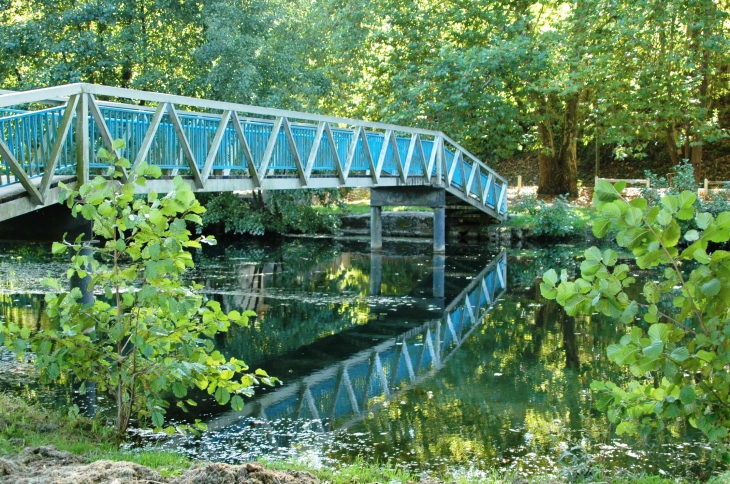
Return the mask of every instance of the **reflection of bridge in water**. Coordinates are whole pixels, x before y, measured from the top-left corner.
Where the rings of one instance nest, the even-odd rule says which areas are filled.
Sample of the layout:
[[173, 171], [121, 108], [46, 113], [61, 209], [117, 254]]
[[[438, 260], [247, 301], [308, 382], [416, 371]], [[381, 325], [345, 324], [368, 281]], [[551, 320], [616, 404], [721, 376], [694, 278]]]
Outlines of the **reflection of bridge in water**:
[[[363, 417], [368, 411], [397, 394], [433, 376], [453, 355], [479, 324], [485, 313], [506, 289], [506, 252], [495, 257], [445, 309], [441, 319], [433, 320], [357, 353], [344, 360], [257, 397], [249, 402], [241, 412], [230, 411], [207, 422], [211, 431], [235, 431], [238, 427], [251, 425], [245, 417], [253, 418], [265, 425], [279, 419], [314, 420], [322, 431], [348, 427]], [[439, 281], [435, 277], [434, 290]]]

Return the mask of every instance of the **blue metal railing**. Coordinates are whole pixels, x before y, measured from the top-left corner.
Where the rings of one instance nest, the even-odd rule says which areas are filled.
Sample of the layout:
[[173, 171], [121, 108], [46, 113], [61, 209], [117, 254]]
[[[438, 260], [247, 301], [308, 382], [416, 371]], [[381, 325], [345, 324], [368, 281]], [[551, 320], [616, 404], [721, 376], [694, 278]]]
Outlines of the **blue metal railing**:
[[[61, 106], [37, 111], [28, 112], [15, 110], [2, 110], [0, 120], [0, 135], [26, 174], [31, 178], [42, 176], [44, 172], [46, 160], [50, 157], [51, 150], [56, 140], [57, 133], [65, 107]], [[62, 149], [56, 173], [72, 172], [76, 162], [74, 155], [73, 137], [67, 137]], [[10, 185], [19, 181], [8, 165], [7, 160], [3, 159], [0, 163], [0, 186]]]
[[[55, 139], [65, 106], [30, 112], [0, 108], [0, 134], [28, 178], [41, 176]], [[493, 175], [474, 161], [461, 156], [457, 167], [451, 172], [455, 151], [443, 148], [445, 165], [453, 175], [449, 184], [467, 197], [475, 198], [502, 214], [506, 209], [505, 183], [493, 183]], [[150, 110], [123, 106], [100, 105], [99, 109], [112, 139], [124, 139], [127, 144], [121, 155], [133, 160], [140, 150], [154, 113]], [[164, 114], [146, 158], [147, 162], [166, 170], [178, 170], [183, 174], [190, 169], [176, 132], [168, 114]], [[198, 168], [202, 169], [218, 130], [220, 116], [179, 111], [180, 123]], [[404, 167], [411, 144], [411, 137], [396, 137], [397, 156], [389, 141], [382, 165], [381, 177], [396, 177], [400, 175], [396, 158], [407, 171], [405, 177], [422, 177], [435, 147], [435, 140], [420, 138], [423, 155], [415, 149], [409, 167]], [[327, 137], [323, 136], [311, 171], [313, 177], [334, 176], [344, 169], [355, 130], [336, 128], [331, 129], [340, 169], [336, 168], [334, 155]], [[248, 163], [232, 122], [225, 129], [211, 169], [235, 176], [251, 176]], [[271, 120], [243, 120], [240, 125], [251, 153], [255, 169], [259, 171], [275, 123]], [[276, 176], [297, 176], [297, 166], [284, 130], [280, 130], [266, 171]], [[317, 125], [293, 123], [291, 133], [302, 164], [306, 164], [316, 136]], [[55, 172], [59, 174], [75, 172], [75, 122], [65, 141]], [[355, 145], [354, 155], [348, 174], [354, 177], [371, 175], [363, 139], [359, 138]], [[98, 128], [90, 115], [88, 125], [90, 168], [105, 168], [104, 164], [94, 154], [104, 145]], [[384, 132], [366, 131], [365, 136], [373, 164], [377, 165], [385, 139]], [[18, 183], [4, 158], [0, 163], [0, 187]], [[465, 186], [474, 169], [478, 170], [467, 194]], [[429, 175], [437, 176], [437, 167], [435, 162]]]

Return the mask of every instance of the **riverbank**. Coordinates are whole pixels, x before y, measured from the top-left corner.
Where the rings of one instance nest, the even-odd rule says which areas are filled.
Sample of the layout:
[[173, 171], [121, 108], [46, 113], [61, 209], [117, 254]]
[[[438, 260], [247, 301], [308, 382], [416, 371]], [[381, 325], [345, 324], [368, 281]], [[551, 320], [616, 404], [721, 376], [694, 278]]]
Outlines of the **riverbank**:
[[[114, 442], [112, 429], [103, 425], [101, 421], [80, 416], [73, 416], [30, 403], [22, 398], [0, 394], [0, 483], [48, 484], [52, 483], [127, 484], [135, 483], [202, 484], [231, 483], [270, 484], [274, 483], [301, 484], [349, 484], [383, 482], [392, 483], [433, 483], [442, 482], [508, 484], [590, 482], [600, 482], [614, 484], [652, 484], [689, 483], [694, 481], [675, 477], [636, 475], [618, 472], [613, 476], [604, 475], [596, 469], [584, 469], [585, 475], [576, 475], [573, 469], [566, 468], [566, 476], [535, 476], [526, 478], [512, 473], [496, 472], [465, 475], [419, 476], [403, 470], [381, 465], [358, 462], [335, 469], [327, 468], [314, 468], [294, 462], [250, 463], [238, 466], [192, 460], [182, 455], [166, 451], [124, 449]], [[710, 479], [714, 483], [728, 482], [730, 474]]]

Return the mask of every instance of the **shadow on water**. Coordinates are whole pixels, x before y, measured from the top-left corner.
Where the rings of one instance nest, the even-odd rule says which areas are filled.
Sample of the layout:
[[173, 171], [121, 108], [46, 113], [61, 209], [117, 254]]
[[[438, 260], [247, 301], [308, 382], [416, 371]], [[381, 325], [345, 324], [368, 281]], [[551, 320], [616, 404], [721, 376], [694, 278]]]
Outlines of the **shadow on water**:
[[[283, 381], [277, 388], [259, 388], [240, 413], [218, 406], [203, 395], [195, 413], [170, 415], [180, 421], [201, 418], [210, 428], [199, 437], [176, 437], [157, 443], [205, 459], [240, 463], [263, 456], [272, 459], [293, 458], [319, 464], [354, 461], [356, 457], [408, 467], [419, 473], [457, 468], [468, 474], [496, 467], [530, 473], [588, 469], [595, 465], [677, 476], [708, 460], [696, 436], [679, 424], [647, 443], [616, 438], [603, 415], [595, 411], [589, 385], [593, 379], [622, 381], [628, 377], [605, 358], [606, 347], [619, 339], [624, 330], [597, 316], [569, 318], [559, 306], [540, 298], [538, 276], [549, 268], [566, 268], [575, 275], [583, 248], [565, 245], [497, 253], [478, 246], [453, 246], [445, 256], [434, 256], [424, 244], [404, 244], [380, 255], [370, 254], [366, 244], [297, 239], [276, 245], [257, 244], [219, 246], [196, 254], [196, 269], [189, 277], [203, 284], [206, 295], [221, 302], [226, 310], [252, 309], [257, 314], [248, 328], [236, 328], [215, 340], [223, 353], [243, 359], [253, 368], [263, 368]], [[0, 318], [37, 328], [47, 324], [35, 276], [63, 273], [63, 263], [27, 249], [22, 257], [0, 255]], [[12, 379], [0, 374], [0, 388], [69, 404], [72, 393], [67, 388], [40, 389], [23, 370], [0, 361], [18, 375]], [[14, 247], [1, 247], [5, 254], [16, 254]], [[22, 274], [24, 278], [8, 280], [11, 273]]]

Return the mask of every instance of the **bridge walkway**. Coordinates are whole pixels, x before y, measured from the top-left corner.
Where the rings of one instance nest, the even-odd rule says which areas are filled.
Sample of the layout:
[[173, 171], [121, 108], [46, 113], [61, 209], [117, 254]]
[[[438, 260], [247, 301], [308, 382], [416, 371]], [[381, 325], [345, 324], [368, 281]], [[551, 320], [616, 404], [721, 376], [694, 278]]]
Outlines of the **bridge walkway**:
[[[174, 176], [182, 176], [195, 190], [215, 192], [260, 189], [264, 190], [343, 187], [396, 188], [405, 194], [413, 187], [430, 187], [501, 222], [506, 216], [506, 180], [442, 132], [394, 125], [89, 84], [72, 84], [36, 90], [0, 94], [0, 222], [54, 203], [58, 196], [57, 181], [83, 183], [96, 173], [103, 173], [110, 167], [97, 157], [98, 150], [103, 147], [117, 156], [129, 159], [134, 167], [143, 162], [162, 168], [163, 176], [138, 189], [140, 193], [152, 190], [163, 193], [170, 190]], [[124, 146], [113, 150], [116, 138], [124, 141]]]

